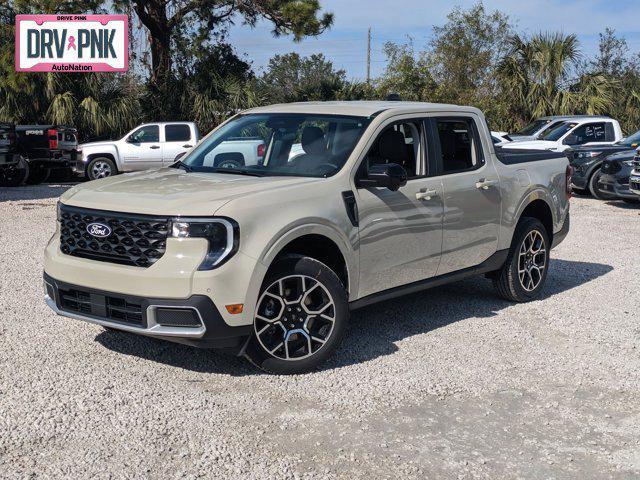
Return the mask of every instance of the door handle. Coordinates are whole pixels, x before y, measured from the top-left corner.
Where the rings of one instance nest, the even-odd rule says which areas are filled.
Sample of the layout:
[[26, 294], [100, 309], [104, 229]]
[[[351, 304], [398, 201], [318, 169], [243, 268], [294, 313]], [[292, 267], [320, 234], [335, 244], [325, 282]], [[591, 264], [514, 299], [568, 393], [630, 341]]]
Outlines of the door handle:
[[186, 144], [181, 147], [185, 148], [192, 148], [192, 145], [188, 144]]
[[438, 196], [438, 191], [436, 190], [422, 190], [420, 191], [415, 194], [417, 200], [430, 200], [433, 198]]
[[156, 145], [152, 145], [154, 146], [150, 146], [150, 149], [159, 149], [160, 147]]
[[495, 180], [489, 180], [482, 178], [475, 184], [477, 189], [480, 189], [487, 190], [492, 186], [496, 185], [498, 182]]

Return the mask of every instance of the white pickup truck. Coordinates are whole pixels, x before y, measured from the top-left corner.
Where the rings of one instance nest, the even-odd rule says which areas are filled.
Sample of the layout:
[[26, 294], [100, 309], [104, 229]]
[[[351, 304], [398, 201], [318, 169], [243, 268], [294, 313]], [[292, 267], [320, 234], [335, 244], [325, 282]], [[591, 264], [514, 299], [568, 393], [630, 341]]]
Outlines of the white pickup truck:
[[508, 149], [543, 150], [562, 152], [570, 148], [587, 145], [591, 146], [610, 145], [622, 140], [624, 136], [618, 121], [607, 117], [596, 118], [592, 117], [582, 117], [564, 121], [543, 133], [537, 140], [508, 142]]
[[78, 147], [81, 154], [78, 158], [73, 169], [77, 173], [84, 175], [91, 180], [108, 177], [119, 173], [160, 168], [175, 163], [176, 156], [189, 150], [196, 145], [199, 139], [199, 133], [196, 125], [192, 122], [160, 122], [140, 125], [118, 140], [87, 143], [83, 144]]

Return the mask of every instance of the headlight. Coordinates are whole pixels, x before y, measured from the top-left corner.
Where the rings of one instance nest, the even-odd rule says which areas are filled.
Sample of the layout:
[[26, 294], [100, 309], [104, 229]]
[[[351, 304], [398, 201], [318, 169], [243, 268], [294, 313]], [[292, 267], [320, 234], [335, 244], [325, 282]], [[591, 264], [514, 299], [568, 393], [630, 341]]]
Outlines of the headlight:
[[602, 154], [602, 152], [580, 152], [577, 154], [577, 158], [594, 158]]
[[198, 269], [200, 271], [211, 270], [220, 266], [234, 254], [238, 250], [239, 236], [239, 228], [236, 222], [230, 219], [222, 218], [211, 218], [207, 219], [195, 218], [177, 218], [172, 220], [171, 231], [172, 238], [204, 238], [208, 240], [209, 246], [207, 254]]

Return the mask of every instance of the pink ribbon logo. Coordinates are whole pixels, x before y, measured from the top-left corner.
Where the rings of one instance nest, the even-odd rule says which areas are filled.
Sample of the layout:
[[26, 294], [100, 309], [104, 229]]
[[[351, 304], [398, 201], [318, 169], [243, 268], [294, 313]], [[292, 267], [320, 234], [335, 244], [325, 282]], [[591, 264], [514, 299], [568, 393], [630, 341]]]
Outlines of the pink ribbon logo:
[[75, 50], [77, 50], [77, 48], [75, 44], [75, 38], [74, 36], [70, 36], [69, 39], [68, 49], [66, 50], [69, 50], [73, 48]]

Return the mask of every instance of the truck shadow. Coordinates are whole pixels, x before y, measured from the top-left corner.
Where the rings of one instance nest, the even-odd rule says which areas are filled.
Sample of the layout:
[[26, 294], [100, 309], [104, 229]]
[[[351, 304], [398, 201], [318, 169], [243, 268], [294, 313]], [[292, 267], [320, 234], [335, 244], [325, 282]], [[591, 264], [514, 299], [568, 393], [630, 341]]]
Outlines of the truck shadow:
[[78, 182], [71, 182], [67, 183], [59, 183], [43, 184], [31, 186], [13, 187], [0, 187], [0, 202], [32, 200], [38, 200], [53, 199], [57, 198], [70, 188], [74, 186]]
[[[371, 306], [352, 312], [350, 324], [344, 344], [328, 363], [323, 366], [323, 370], [344, 367], [392, 354], [400, 348], [395, 343], [413, 335], [424, 334], [453, 323], [471, 318], [488, 318], [496, 316], [500, 310], [515, 305], [497, 296], [489, 280], [479, 277], [458, 282]], [[105, 331], [96, 336], [96, 341], [113, 351], [196, 372], [223, 374], [234, 376], [254, 375], [261, 373], [243, 359], [222, 354], [126, 333]], [[611, 272], [613, 267], [603, 264], [553, 259], [550, 272], [541, 302], [553, 296], [576, 288]]]

